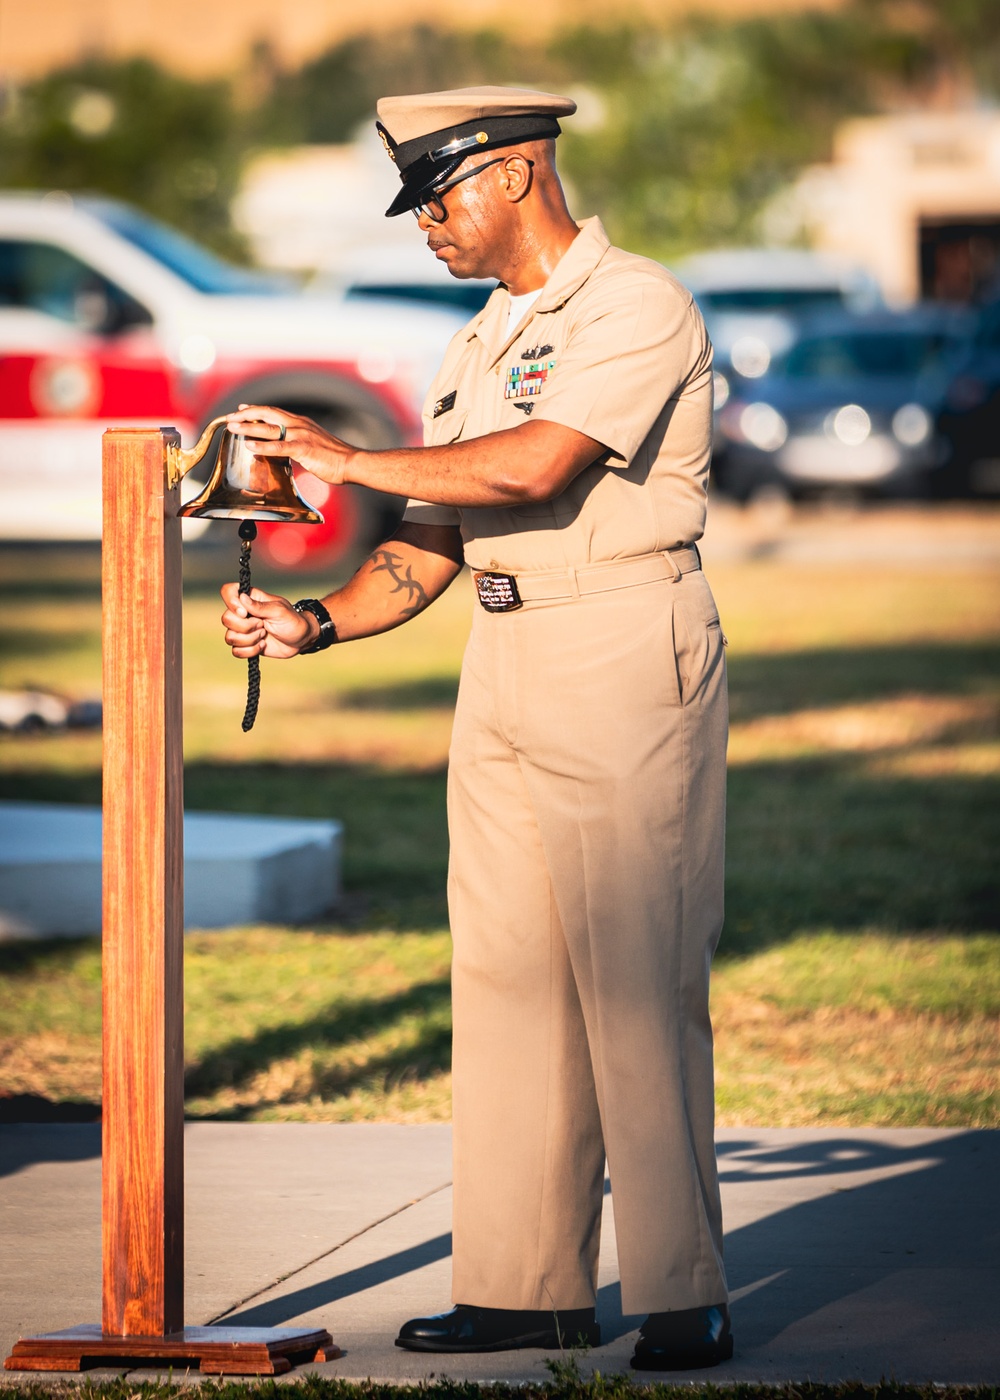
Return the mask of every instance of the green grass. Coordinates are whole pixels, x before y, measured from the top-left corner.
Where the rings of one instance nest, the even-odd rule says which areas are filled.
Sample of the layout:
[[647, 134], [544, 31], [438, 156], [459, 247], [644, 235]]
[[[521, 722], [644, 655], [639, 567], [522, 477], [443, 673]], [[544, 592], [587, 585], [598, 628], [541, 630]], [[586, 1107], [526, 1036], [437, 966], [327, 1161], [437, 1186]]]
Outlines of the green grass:
[[[643, 1400], [925, 1400], [996, 1400], [997, 1387], [938, 1384], [910, 1385], [884, 1380], [877, 1384], [854, 1382], [833, 1385], [805, 1382], [775, 1386], [749, 1383], [717, 1385], [710, 1382], [675, 1384], [621, 1375], [582, 1377], [572, 1359], [549, 1363], [550, 1381], [512, 1385], [496, 1382], [437, 1380], [413, 1386], [374, 1381], [353, 1382], [314, 1375], [283, 1381], [202, 1380], [199, 1392], [223, 1400], [382, 1400], [503, 1400]], [[190, 1386], [163, 1381], [137, 1382], [128, 1378], [94, 1381], [84, 1377], [79, 1382], [45, 1378], [10, 1384], [0, 1383], [0, 1396], [14, 1400], [76, 1400], [168, 1400], [190, 1393]]]
[[[875, 932], [850, 934], [807, 933], [750, 957], [720, 959], [712, 992], [717, 1038], [719, 1116], [722, 1123], [996, 1125], [995, 1087], [1000, 1069], [1000, 963], [994, 936], [891, 937]], [[259, 928], [192, 935], [186, 941], [187, 1109], [189, 1116], [260, 1120], [288, 1119], [429, 1121], [449, 1117], [448, 938], [444, 932], [355, 932]], [[100, 954], [96, 939], [0, 947], [0, 1022], [5, 1029], [4, 1083], [12, 1090], [94, 1102], [100, 1095]]]
[[[722, 1123], [996, 1125], [1000, 994], [1000, 803], [1000, 665], [997, 575], [987, 569], [865, 569], [780, 565], [763, 560], [711, 571], [728, 633], [732, 707], [727, 916], [713, 991]], [[188, 1112], [229, 1118], [440, 1119], [449, 1113], [444, 781], [450, 714], [471, 601], [464, 578], [421, 619], [396, 633], [285, 666], [265, 664], [261, 718], [249, 737], [239, 731], [245, 673], [219, 642], [217, 589], [230, 557], [191, 551], [185, 608], [186, 799], [188, 807], [344, 818], [346, 904], [335, 920], [303, 928], [235, 929], [187, 937]], [[0, 946], [0, 1089], [91, 1101], [99, 1097], [99, 951], [96, 940]], [[94, 552], [0, 550], [0, 585], [15, 604], [0, 654], [0, 686], [41, 684], [79, 696], [99, 690], [99, 593]], [[98, 735], [0, 736], [0, 796], [78, 802], [100, 801], [100, 741]], [[323, 586], [296, 579], [293, 597]]]

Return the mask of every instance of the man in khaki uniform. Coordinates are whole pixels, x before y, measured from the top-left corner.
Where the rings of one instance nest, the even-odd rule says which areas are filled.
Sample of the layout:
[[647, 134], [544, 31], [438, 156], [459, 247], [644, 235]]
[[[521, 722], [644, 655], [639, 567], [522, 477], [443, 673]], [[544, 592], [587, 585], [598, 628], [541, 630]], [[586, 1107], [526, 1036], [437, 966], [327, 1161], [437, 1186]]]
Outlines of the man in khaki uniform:
[[289, 455], [329, 482], [352, 481], [411, 496], [401, 528], [339, 592], [298, 603], [226, 585], [225, 637], [237, 656], [288, 657], [397, 626], [436, 598], [468, 562], [479, 596], [463, 670], [449, 762], [450, 904], [454, 949], [454, 1309], [404, 1324], [397, 1344], [425, 1351], [474, 1351], [599, 1339], [594, 1307], [605, 1157], [610, 1167], [624, 1311], [646, 1314], [632, 1365], [651, 1370], [713, 1364], [732, 1355], [714, 1144], [709, 965], [721, 930], [726, 718], [723, 635], [695, 543], [703, 532], [712, 414], [711, 346], [690, 294], [659, 265], [611, 247], [598, 220], [572, 222], [553, 166], [558, 119], [576, 110], [568, 98], [491, 87], [383, 100], [379, 128], [404, 182], [389, 214], [413, 209], [431, 250], [457, 276], [500, 279], [487, 307], [453, 340], [426, 403], [424, 449], [361, 452], [282, 410], [251, 405], [230, 421], [260, 440], [261, 454]]

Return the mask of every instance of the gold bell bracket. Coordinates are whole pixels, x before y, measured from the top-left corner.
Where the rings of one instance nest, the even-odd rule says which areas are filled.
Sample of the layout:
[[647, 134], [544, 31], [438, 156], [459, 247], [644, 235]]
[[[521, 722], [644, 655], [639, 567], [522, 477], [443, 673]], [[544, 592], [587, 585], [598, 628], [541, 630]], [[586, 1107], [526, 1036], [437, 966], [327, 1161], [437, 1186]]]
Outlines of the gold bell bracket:
[[166, 448], [166, 479], [168, 489], [172, 489], [204, 458], [216, 429], [226, 422], [228, 418], [224, 415], [212, 419], [202, 433], [196, 444], [190, 449], [181, 448], [178, 441], [169, 441]]

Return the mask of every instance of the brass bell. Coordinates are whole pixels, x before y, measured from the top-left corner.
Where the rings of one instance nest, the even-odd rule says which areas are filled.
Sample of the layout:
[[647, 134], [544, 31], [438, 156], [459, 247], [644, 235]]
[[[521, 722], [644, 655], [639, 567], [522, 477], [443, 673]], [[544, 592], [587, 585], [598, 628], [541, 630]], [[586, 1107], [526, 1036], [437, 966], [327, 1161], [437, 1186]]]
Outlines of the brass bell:
[[[178, 511], [179, 516], [221, 519], [236, 519], [300, 523], [323, 523], [323, 516], [302, 497], [294, 483], [290, 458], [254, 456], [252, 438], [226, 429], [223, 433], [212, 475], [202, 492]], [[223, 417], [211, 421], [193, 449], [168, 448], [171, 485], [179, 480], [204, 456], [216, 428], [227, 420]]]

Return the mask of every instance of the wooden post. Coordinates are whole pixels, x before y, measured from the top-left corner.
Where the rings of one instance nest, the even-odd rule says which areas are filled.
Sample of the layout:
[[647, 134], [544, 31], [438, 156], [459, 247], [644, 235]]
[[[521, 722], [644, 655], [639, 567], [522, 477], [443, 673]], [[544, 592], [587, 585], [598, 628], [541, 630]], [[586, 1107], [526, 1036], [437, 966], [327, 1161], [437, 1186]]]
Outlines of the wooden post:
[[104, 439], [104, 515], [102, 556], [104, 753], [103, 766], [103, 1332], [120, 1336], [164, 1336], [183, 1328], [183, 897], [182, 598], [179, 488], [165, 489], [165, 447], [180, 440], [172, 431], [109, 430]]
[[180, 444], [175, 430], [112, 429], [104, 434], [103, 633], [104, 796], [103, 819], [103, 1322], [19, 1340], [4, 1364], [8, 1370], [77, 1371], [92, 1365], [198, 1364], [203, 1372], [222, 1374], [281, 1374], [297, 1362], [329, 1360], [341, 1354], [326, 1330], [184, 1326], [183, 1263], [183, 824], [181, 543], [178, 488], [167, 489], [167, 447]]

